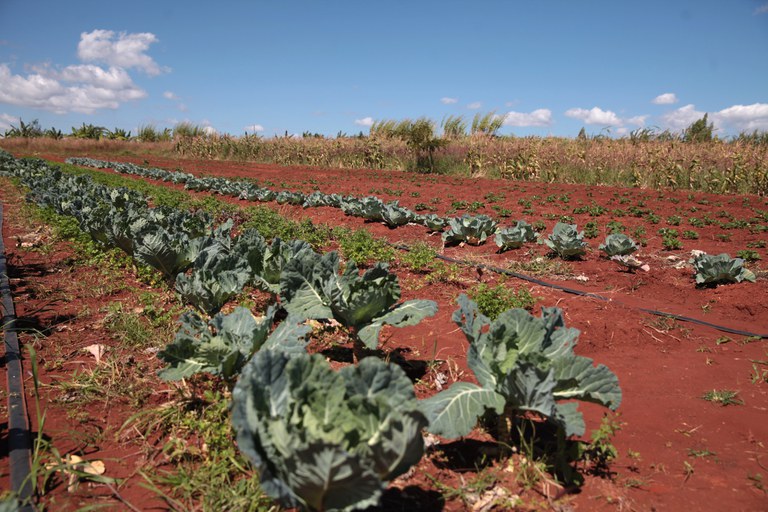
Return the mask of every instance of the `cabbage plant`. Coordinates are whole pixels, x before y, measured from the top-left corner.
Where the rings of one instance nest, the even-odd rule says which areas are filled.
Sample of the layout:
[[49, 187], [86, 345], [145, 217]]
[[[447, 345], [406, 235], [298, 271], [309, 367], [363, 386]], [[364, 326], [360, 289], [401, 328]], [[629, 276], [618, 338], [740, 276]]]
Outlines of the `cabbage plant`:
[[378, 347], [380, 330], [385, 324], [398, 327], [418, 324], [423, 318], [436, 314], [437, 306], [433, 300], [415, 300], [399, 303], [401, 291], [395, 274], [390, 273], [385, 263], [378, 263], [361, 274], [353, 261], [348, 262], [341, 273], [338, 253], [334, 251], [321, 256], [314, 253], [305, 253], [289, 262], [284, 269], [280, 282], [282, 304], [290, 314], [311, 319], [335, 319], [349, 330], [359, 350], [359, 343], [370, 349]]
[[604, 243], [597, 248], [602, 251], [610, 258], [614, 256], [626, 256], [638, 250], [638, 247], [634, 241], [628, 236], [622, 233], [612, 233], [607, 236]]
[[257, 318], [246, 308], [238, 307], [229, 315], [217, 314], [207, 323], [196, 312], [187, 311], [179, 318], [180, 328], [175, 337], [174, 341], [158, 352], [158, 358], [169, 365], [158, 373], [159, 377], [169, 381], [180, 380], [202, 372], [219, 376], [226, 380], [232, 380], [256, 351], [262, 348], [274, 348], [290, 354], [302, 353], [306, 351], [304, 338], [311, 330], [309, 326], [299, 324], [297, 319], [290, 317], [279, 324], [270, 336], [270, 332], [277, 308], [271, 305], [263, 317]]
[[565, 437], [585, 434], [585, 423], [575, 400], [592, 402], [615, 410], [621, 402], [622, 396], [616, 375], [603, 365], [594, 366], [592, 359], [576, 355], [573, 350], [579, 334], [577, 329], [565, 327], [562, 311], [557, 308], [542, 308], [541, 317], [535, 317], [523, 309], [511, 309], [501, 313], [494, 322], [480, 312], [476, 304], [463, 294], [458, 299], [459, 309], [454, 312], [453, 319], [461, 328], [469, 342], [467, 362], [478, 383], [457, 382], [448, 389], [421, 401], [430, 423], [430, 432], [450, 438], [465, 436], [473, 429], [479, 418], [488, 412], [503, 424], [530, 413], [536, 413], [557, 428]]
[[428, 424], [415, 397], [412, 384], [401, 368], [374, 358], [363, 359], [357, 366], [347, 366], [335, 372], [321, 355], [300, 354], [293, 357], [280, 351], [262, 350], [247, 364], [233, 391], [232, 420], [239, 448], [251, 461], [258, 471], [262, 489], [283, 506], [324, 512], [362, 509], [377, 505], [388, 482], [404, 473], [422, 457], [424, 448], [421, 430]]
[[521, 248], [525, 242], [534, 242], [538, 237], [538, 233], [535, 232], [532, 226], [523, 220], [518, 220], [515, 226], [499, 230], [496, 234], [495, 239], [496, 244], [502, 252], [507, 250]]
[[471, 245], [479, 245], [485, 242], [488, 237], [496, 232], [498, 226], [497, 222], [486, 215], [482, 215], [472, 216], [467, 214], [457, 218], [448, 219], [448, 230], [442, 234], [442, 238], [445, 243], [467, 243]]
[[744, 281], [755, 282], [756, 278], [754, 273], [743, 267], [745, 261], [740, 258], [730, 258], [729, 254], [723, 253], [716, 256], [703, 253], [690, 260], [693, 265], [695, 273], [695, 280], [697, 285], [712, 285], [728, 283], [738, 283]]
[[569, 224], [558, 222], [554, 227], [552, 233], [544, 241], [546, 245], [563, 259], [571, 259], [580, 257], [586, 253], [587, 243], [583, 241], [584, 235], [584, 231], [578, 232], [575, 224]]
[[433, 232], [442, 231], [444, 227], [448, 224], [448, 220], [437, 215], [433, 213], [428, 213], [430, 214], [418, 215], [414, 221], [423, 225]]

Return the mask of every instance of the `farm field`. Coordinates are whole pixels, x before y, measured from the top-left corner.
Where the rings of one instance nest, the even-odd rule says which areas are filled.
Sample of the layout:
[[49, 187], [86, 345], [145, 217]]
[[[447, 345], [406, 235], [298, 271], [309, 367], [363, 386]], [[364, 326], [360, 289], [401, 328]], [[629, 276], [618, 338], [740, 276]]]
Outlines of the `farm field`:
[[[346, 214], [339, 208], [251, 202], [141, 177], [120, 175], [123, 184], [152, 184], [141, 191], [160, 203], [162, 189], [181, 206], [208, 210], [218, 224], [231, 217], [236, 228], [265, 217], [268, 208], [316, 237], [312, 243], [319, 252], [339, 250], [344, 257], [360, 229], [393, 244], [430, 249], [446, 259], [418, 261], [407, 252], [382, 245], [362, 266], [369, 269], [376, 260], [386, 259], [400, 283], [403, 300], [434, 300], [438, 312], [403, 328], [383, 327], [378, 356], [400, 363], [414, 383], [417, 398], [427, 398], [459, 381], [475, 381], [467, 359], [468, 339], [452, 319], [460, 294], [495, 301], [503, 289], [534, 297], [530, 309], [537, 317], [545, 307], [561, 308], [566, 326], [580, 330], [575, 352], [609, 368], [617, 376], [622, 399], [615, 415], [599, 405], [580, 403], [587, 427], [585, 442], [601, 424], [613, 434], [592, 447], [612, 445], [616, 451], [603, 468], [586, 459], [573, 464], [585, 482], [581, 485], [556, 483], [553, 471], [522, 444], [504, 451], [486, 428], [454, 441], [427, 434], [428, 448], [414, 468], [393, 480], [382, 501], [386, 510], [655, 510], [762, 510], [766, 499], [768, 425], [765, 421], [768, 404], [768, 281], [767, 276], [768, 200], [758, 196], [524, 182], [380, 171], [283, 167], [230, 162], [91, 154], [80, 155], [211, 177], [245, 180], [280, 191], [379, 197], [420, 213], [442, 216], [489, 215], [503, 228], [525, 219], [546, 239], [558, 221], [577, 225], [589, 246], [584, 257], [568, 261], [550, 254], [549, 246], [532, 242], [500, 254], [492, 236], [482, 245], [444, 244], [442, 237], [415, 223], [393, 228]], [[184, 381], [164, 382], [155, 375], [164, 365], [155, 355], [174, 339], [176, 317], [189, 308], [158, 275], [110, 252], [62, 236], [61, 220], [24, 206], [24, 192], [8, 178], [1, 178], [0, 199], [6, 206], [6, 247], [17, 313], [27, 326], [21, 343], [34, 347], [39, 368], [40, 404], [45, 413], [41, 504], [54, 511], [105, 504], [136, 509], [215, 509], [219, 503], [237, 503], [240, 509], [268, 510], [273, 504], [259, 493], [241, 456], [234, 448], [227, 408], [229, 391], [217, 377], [198, 376]], [[697, 288], [690, 260], [692, 250], [745, 256], [756, 281]], [[333, 324], [315, 323], [309, 350], [323, 353], [337, 369], [351, 364], [350, 343]], [[648, 270], [627, 271], [597, 250], [609, 233], [624, 233], [639, 243], [638, 258], [648, 264]], [[69, 453], [105, 462], [104, 479], [85, 477], [68, 492], [66, 471], [44, 465]], [[217, 467], [217, 485], [247, 496], [249, 501], [210, 501], [193, 474], [200, 467]], [[248, 287], [223, 306], [224, 313], [243, 303], [257, 316], [265, 314], [271, 295]], [[32, 379], [26, 382], [34, 433], [43, 418], [35, 415]], [[96, 179], [117, 179], [112, 169], [88, 170]], [[495, 268], [535, 277], [539, 283], [498, 274]], [[62, 163], [60, 154], [34, 155]], [[570, 294], [547, 284], [585, 292]]]

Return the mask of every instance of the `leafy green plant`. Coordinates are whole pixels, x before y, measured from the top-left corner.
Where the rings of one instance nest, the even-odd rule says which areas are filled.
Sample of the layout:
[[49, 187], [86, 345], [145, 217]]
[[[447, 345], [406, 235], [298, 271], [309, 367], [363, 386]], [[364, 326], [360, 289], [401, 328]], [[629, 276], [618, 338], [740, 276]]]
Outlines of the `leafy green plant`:
[[433, 232], [442, 231], [444, 227], [448, 224], [448, 219], [443, 218], [435, 214], [431, 213], [429, 214], [421, 215], [416, 218], [415, 221], [423, 225]]
[[745, 249], [747, 250], [739, 250], [737, 253], [737, 257], [741, 258], [747, 262], [753, 262], [761, 260], [761, 256], [757, 251], [751, 250]]
[[337, 228], [334, 232], [334, 237], [338, 240], [342, 254], [346, 260], [351, 260], [363, 265], [371, 261], [388, 262], [394, 260], [394, 249], [388, 245], [386, 241], [375, 237], [367, 229], [360, 229], [352, 231], [345, 228]]
[[590, 221], [585, 224], [584, 233], [585, 238], [592, 239], [599, 237], [599, 227], [597, 222], [593, 221]]
[[409, 247], [409, 250], [400, 255], [400, 261], [407, 266], [413, 271], [419, 273], [426, 273], [431, 269], [437, 252], [430, 246], [423, 242], [416, 242]]
[[427, 422], [415, 397], [412, 384], [400, 367], [374, 358], [363, 359], [358, 366], [346, 366], [337, 372], [331, 369], [323, 356], [302, 354], [293, 357], [277, 351], [262, 350], [247, 364], [233, 392], [232, 423], [237, 435], [238, 446], [258, 470], [262, 489], [284, 507], [298, 507], [314, 511], [343, 511], [377, 505], [387, 482], [404, 473], [422, 457], [424, 448], [421, 433]]
[[554, 227], [552, 232], [548, 238], [544, 239], [544, 243], [553, 251], [559, 255], [562, 259], [573, 259], [578, 258], [586, 253], [587, 243], [583, 241], [584, 235], [583, 231], [578, 233], [576, 225], [559, 222]]
[[515, 308], [520, 308], [528, 310], [532, 309], [535, 303], [535, 299], [527, 289], [521, 287], [516, 291], [512, 288], [502, 283], [492, 286], [485, 283], [480, 283], [471, 290], [468, 295], [477, 305], [480, 312], [492, 320], [494, 320], [504, 311]]
[[604, 243], [599, 246], [599, 250], [603, 251], [609, 258], [615, 256], [625, 256], [637, 251], [638, 248], [635, 242], [628, 236], [622, 233], [614, 233], [607, 236]]
[[397, 327], [415, 325], [426, 317], [434, 315], [437, 311], [436, 302], [427, 300], [412, 300], [398, 304], [401, 292], [396, 275], [389, 273], [387, 263], [378, 263], [361, 274], [353, 261], [348, 262], [343, 272], [339, 274], [340, 264], [337, 252], [330, 252], [323, 255], [307, 254], [295, 258], [285, 267], [281, 280], [281, 299], [286, 310], [297, 317], [316, 319], [335, 319], [349, 330], [359, 354], [362, 345], [371, 350], [378, 347], [380, 330], [385, 324]]
[[485, 242], [488, 237], [497, 231], [497, 222], [486, 215], [481, 215], [473, 216], [466, 214], [461, 217], [449, 219], [448, 224], [449, 229], [442, 234], [442, 238], [445, 243], [467, 243], [471, 245], [479, 245]]
[[739, 283], [743, 281], [755, 282], [755, 277], [754, 273], [743, 267], [744, 260], [740, 258], [730, 258], [729, 254], [723, 253], [716, 256], [703, 253], [688, 261], [693, 265], [695, 273], [694, 277], [697, 285], [714, 285], [728, 283]]
[[460, 327], [469, 341], [467, 364], [479, 383], [459, 382], [439, 393], [422, 401], [424, 411], [430, 421], [429, 431], [450, 438], [467, 435], [474, 427], [479, 417], [489, 412], [506, 431], [510, 422], [532, 413], [539, 415], [557, 428], [562, 436], [582, 435], [586, 428], [576, 400], [592, 402], [616, 410], [622, 397], [617, 377], [605, 365], [593, 366], [593, 360], [576, 354], [572, 351], [580, 331], [565, 327], [561, 310], [554, 308], [542, 308], [542, 317], [535, 317], [521, 308], [504, 311], [494, 322], [478, 311], [477, 305], [462, 294], [458, 299], [459, 309], [453, 313], [453, 319]]
[[738, 398], [738, 391], [730, 390], [720, 390], [714, 389], [703, 394], [701, 398], [708, 401], [724, 406], [731, 405], [743, 405], [744, 402]]
[[179, 318], [180, 327], [173, 342], [158, 353], [158, 358], [169, 365], [158, 373], [161, 379], [171, 381], [180, 380], [202, 372], [219, 376], [228, 381], [236, 377], [245, 364], [257, 350], [273, 348], [290, 353], [305, 352], [305, 343], [303, 339], [311, 330], [309, 326], [299, 325], [298, 319], [290, 317], [284, 321], [269, 335], [277, 308], [270, 306], [263, 317], [256, 319], [247, 308], [238, 307], [229, 315], [218, 314], [206, 323], [197, 313], [188, 311]]
[[495, 241], [501, 252], [522, 247], [524, 243], [535, 241], [539, 235], [534, 230], [532, 226], [523, 220], [519, 220], [514, 227], [505, 228], [501, 229], [496, 232]]
[[693, 230], [684, 230], [682, 234], [683, 239], [695, 240], [699, 238], [699, 233]]

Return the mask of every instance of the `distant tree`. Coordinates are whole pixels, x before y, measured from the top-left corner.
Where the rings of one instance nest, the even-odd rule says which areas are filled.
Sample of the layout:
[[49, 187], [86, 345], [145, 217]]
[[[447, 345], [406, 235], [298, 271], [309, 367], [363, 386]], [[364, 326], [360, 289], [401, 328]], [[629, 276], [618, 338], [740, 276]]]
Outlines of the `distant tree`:
[[708, 142], [712, 140], [713, 136], [713, 123], [708, 124], [707, 122], [708, 114], [705, 113], [704, 117], [694, 122], [686, 128], [683, 134], [683, 142]]
[[10, 129], [5, 131], [4, 138], [31, 138], [42, 137], [44, 134], [38, 120], [36, 119], [28, 123], [24, 123], [20, 117], [18, 126], [11, 125]]
[[106, 128], [89, 124], [82, 123], [82, 126], [78, 128], [76, 127], [72, 127], [72, 132], [70, 136], [74, 138], [87, 139], [92, 139], [97, 140], [105, 136], [109, 132]]

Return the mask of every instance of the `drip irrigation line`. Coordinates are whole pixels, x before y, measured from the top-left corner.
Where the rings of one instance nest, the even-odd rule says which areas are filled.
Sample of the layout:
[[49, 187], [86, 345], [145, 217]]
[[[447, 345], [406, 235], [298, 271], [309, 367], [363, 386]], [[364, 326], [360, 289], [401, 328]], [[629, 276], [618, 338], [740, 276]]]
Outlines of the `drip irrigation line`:
[[31, 441], [22, 374], [21, 357], [15, 325], [16, 321], [15, 310], [10, 290], [2, 232], [3, 222], [3, 206], [0, 202], [0, 303], [2, 314], [0, 325], [3, 329], [5, 350], [4, 355], [7, 377], [8, 405], [8, 446], [11, 488], [17, 497], [20, 511], [24, 512], [31, 511], [32, 483], [30, 478], [31, 458]]
[[[716, 324], [699, 319], [662, 311], [629, 305], [621, 301], [598, 294], [547, 282], [537, 278], [491, 265], [453, 258], [440, 254], [436, 254], [435, 258], [451, 263], [473, 267], [516, 278], [547, 288], [559, 290], [567, 293], [590, 298], [605, 302], [609, 302], [650, 314], [709, 327], [727, 333], [749, 337], [768, 339], [768, 333], [754, 333]], [[410, 252], [410, 247], [403, 244], [391, 244], [394, 248]]]

